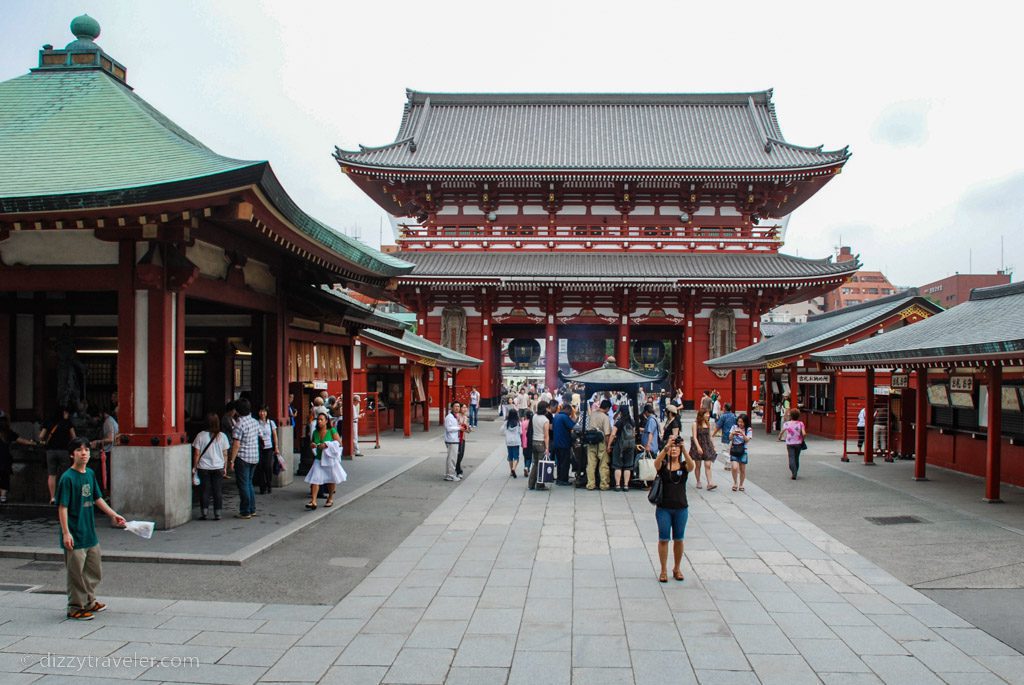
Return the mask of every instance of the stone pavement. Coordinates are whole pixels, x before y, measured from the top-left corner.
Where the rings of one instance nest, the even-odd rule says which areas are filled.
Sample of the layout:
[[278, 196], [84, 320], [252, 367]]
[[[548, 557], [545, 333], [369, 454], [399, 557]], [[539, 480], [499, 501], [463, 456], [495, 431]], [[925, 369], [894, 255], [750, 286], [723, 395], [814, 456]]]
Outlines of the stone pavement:
[[[271, 495], [257, 495], [258, 517], [248, 521], [232, 519], [237, 510], [237, 493], [232, 476], [224, 484], [225, 501], [224, 518], [220, 521], [202, 521], [197, 519], [171, 530], [156, 530], [152, 539], [145, 540], [123, 530], [109, 527], [101, 516], [97, 530], [105, 560], [112, 561], [238, 565], [321, 519], [338, 511], [346, 504], [405, 472], [441, 450], [437, 431], [425, 434], [417, 433], [410, 440], [389, 436], [381, 450], [365, 449], [364, 456], [342, 462], [348, 476], [347, 482], [338, 486], [334, 506], [330, 509], [321, 507], [311, 513], [303, 508], [309, 497], [309, 486], [299, 476], [288, 486], [275, 489]], [[52, 516], [25, 520], [9, 515], [0, 518], [0, 557], [8, 557], [63, 561], [63, 553], [58, 549], [59, 531], [56, 510], [52, 508]], [[198, 507], [192, 514], [199, 517]]]
[[[111, 609], [87, 624], [62, 621], [63, 596], [6, 592], [0, 599], [0, 682], [81, 682], [82, 677], [209, 683], [299, 682], [360, 683], [744, 683], [1024, 683], [1024, 657], [928, 599], [814, 526], [750, 482], [746, 492], [692, 490], [684, 582], [656, 583], [656, 539], [653, 511], [643, 493], [589, 492], [560, 488], [544, 493], [526, 491], [523, 478], [509, 479], [499, 448], [337, 606], [314, 606], [111, 598]], [[165, 663], [113, 661], [125, 657], [169, 657]], [[46, 658], [46, 654], [83, 656], [82, 660]], [[174, 662], [173, 657], [195, 657], [196, 663]]]

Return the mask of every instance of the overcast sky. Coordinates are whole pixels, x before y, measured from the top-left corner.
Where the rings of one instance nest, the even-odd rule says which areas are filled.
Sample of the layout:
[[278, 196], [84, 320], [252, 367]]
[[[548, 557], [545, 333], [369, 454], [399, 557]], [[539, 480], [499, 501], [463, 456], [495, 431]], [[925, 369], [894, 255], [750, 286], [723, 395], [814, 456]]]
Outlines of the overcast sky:
[[[991, 273], [1000, 267], [1000, 238], [1005, 237], [1005, 265], [1024, 268], [1024, 137], [1021, 133], [1024, 93], [1018, 85], [1020, 13], [1012, 3], [974, 2], [952, 9], [939, 4], [884, 2], [560, 2], [556, 0], [503, 2], [358, 2], [287, 0], [145, 1], [107, 0], [4, 0], [0, 20], [0, 81], [19, 76], [35, 65], [40, 45], [70, 42], [68, 23], [85, 11], [103, 26], [98, 44], [128, 67], [128, 80], [137, 93], [219, 153], [237, 158], [269, 160], [292, 197], [310, 214], [377, 247], [383, 213], [343, 176], [331, 156], [334, 146], [379, 145], [394, 140], [408, 88], [445, 92], [727, 92], [774, 88], [777, 111], [786, 140], [799, 145], [850, 146], [854, 155], [843, 172], [792, 216], [784, 251], [806, 257], [828, 257], [842, 238], [870, 269], [881, 269], [898, 285], [916, 285], [959, 272]], [[87, 151], [69, 150], [68, 163], [87, 163]], [[392, 240], [384, 220], [385, 243]]]

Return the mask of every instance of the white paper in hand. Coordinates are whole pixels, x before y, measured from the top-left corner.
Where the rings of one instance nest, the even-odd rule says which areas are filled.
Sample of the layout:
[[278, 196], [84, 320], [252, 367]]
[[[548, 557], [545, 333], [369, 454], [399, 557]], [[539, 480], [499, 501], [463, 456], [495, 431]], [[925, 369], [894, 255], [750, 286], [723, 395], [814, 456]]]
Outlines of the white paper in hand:
[[155, 522], [145, 521], [128, 521], [126, 524], [125, 529], [136, 535], [145, 539], [151, 539], [155, 526]]

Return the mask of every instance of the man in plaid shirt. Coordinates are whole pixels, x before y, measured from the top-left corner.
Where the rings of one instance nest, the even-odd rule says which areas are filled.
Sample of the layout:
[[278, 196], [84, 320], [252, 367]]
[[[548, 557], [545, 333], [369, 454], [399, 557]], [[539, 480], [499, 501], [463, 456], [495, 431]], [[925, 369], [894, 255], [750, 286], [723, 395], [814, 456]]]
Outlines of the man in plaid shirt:
[[255, 493], [252, 482], [254, 472], [259, 460], [258, 422], [251, 416], [251, 403], [247, 398], [237, 400], [236, 406], [238, 417], [233, 429], [232, 444], [229, 455], [229, 469], [234, 468], [239, 495], [239, 512], [234, 518], [249, 519], [257, 515], [255, 511]]

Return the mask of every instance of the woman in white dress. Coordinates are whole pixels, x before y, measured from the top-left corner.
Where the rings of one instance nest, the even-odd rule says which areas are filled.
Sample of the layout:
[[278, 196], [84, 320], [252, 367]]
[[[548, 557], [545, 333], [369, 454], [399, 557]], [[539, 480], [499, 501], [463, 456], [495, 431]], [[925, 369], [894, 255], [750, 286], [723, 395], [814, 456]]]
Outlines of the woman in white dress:
[[336, 484], [346, 481], [347, 476], [340, 463], [341, 450], [340, 439], [335, 428], [329, 426], [329, 416], [324, 413], [318, 413], [315, 418], [316, 423], [311, 438], [311, 446], [314, 452], [314, 462], [305, 480], [311, 487], [310, 501], [304, 506], [309, 510], [315, 510], [317, 506], [317, 498], [320, 486], [324, 485], [327, 489], [328, 495], [324, 507], [332, 507]]

